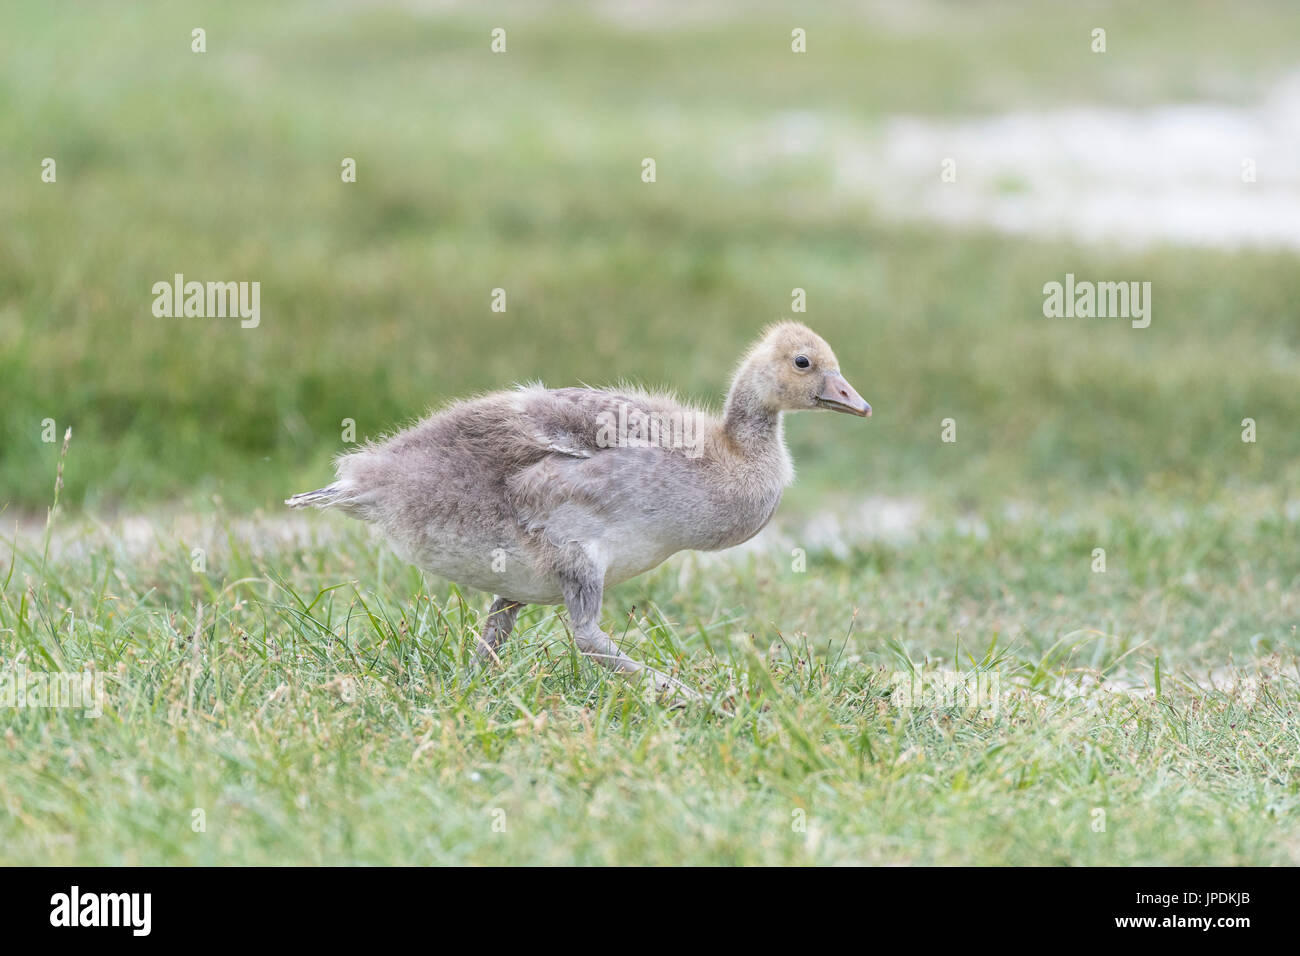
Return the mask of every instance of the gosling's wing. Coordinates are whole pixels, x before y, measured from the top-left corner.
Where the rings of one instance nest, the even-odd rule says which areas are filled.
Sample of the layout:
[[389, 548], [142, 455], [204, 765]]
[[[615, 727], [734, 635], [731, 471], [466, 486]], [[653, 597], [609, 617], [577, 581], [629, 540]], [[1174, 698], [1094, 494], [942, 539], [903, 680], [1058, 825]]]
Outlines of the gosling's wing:
[[619, 446], [619, 424], [623, 422], [625, 432], [627, 420], [661, 411], [662, 402], [646, 395], [577, 387], [551, 390], [530, 390], [524, 393], [521, 410], [531, 435], [544, 451], [575, 458], [590, 458], [599, 453]]
[[693, 420], [676, 434], [662, 435], [656, 444], [636, 441], [638, 415], [645, 421], [656, 414], [661, 422], [678, 422], [671, 414], [703, 416], [665, 396], [570, 387], [532, 395], [521, 410], [542, 456], [511, 475], [507, 482], [508, 497], [521, 522], [531, 530], [542, 528], [556, 533], [580, 535], [597, 531], [602, 522], [644, 504], [644, 499], [669, 486], [694, 455], [705, 422]]

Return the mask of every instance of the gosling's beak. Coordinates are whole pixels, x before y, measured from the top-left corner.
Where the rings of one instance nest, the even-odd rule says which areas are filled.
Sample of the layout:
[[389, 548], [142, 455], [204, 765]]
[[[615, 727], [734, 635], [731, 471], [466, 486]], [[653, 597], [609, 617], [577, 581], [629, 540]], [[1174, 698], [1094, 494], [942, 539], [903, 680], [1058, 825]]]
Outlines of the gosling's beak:
[[872, 413], [871, 407], [856, 391], [838, 371], [827, 373], [824, 382], [824, 388], [816, 400], [818, 405], [835, 411], [849, 413], [864, 417], [870, 417]]

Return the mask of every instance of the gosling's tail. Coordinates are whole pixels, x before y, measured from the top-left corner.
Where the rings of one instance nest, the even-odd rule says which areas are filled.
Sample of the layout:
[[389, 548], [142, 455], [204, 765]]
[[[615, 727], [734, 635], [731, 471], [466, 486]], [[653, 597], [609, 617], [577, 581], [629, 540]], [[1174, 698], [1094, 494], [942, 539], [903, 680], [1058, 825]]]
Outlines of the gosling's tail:
[[330, 507], [342, 503], [345, 498], [344, 489], [341, 483], [335, 483], [323, 488], [308, 492], [294, 495], [284, 501], [288, 506], [293, 508], [316, 507], [321, 508]]

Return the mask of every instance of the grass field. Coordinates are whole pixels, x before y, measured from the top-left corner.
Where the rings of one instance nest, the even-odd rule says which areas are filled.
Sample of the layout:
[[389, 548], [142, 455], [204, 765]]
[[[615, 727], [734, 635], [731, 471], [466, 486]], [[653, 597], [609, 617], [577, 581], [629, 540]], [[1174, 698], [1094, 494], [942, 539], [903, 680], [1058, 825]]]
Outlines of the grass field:
[[[1294, 654], [1300, 532], [1263, 502], [1254, 516], [1232, 511], [1192, 522], [1120, 509], [1061, 518], [1041, 511], [963, 531], [942, 516], [919, 520], [908, 540], [813, 549], [801, 575], [780, 545], [733, 560], [681, 559], [613, 592], [605, 618], [641, 658], [677, 669], [698, 688], [731, 698], [735, 716], [669, 711], [576, 657], [553, 609], [527, 609], [500, 672], [469, 678], [466, 666], [482, 602], [426, 585], [361, 533], [322, 519], [295, 533], [258, 524], [165, 531], [145, 558], [118, 543], [92, 547], [41, 577], [39, 552], [27, 554], [2, 606], [6, 645], [34, 671], [94, 664], [103, 672], [108, 704], [99, 720], [69, 710], [12, 711], [0, 752], [1, 845], [7, 862], [306, 862], [1077, 863], [1294, 863], [1300, 852], [1296, 831], [1297, 678]], [[997, 674], [999, 696], [976, 707], [963, 695], [900, 707], [899, 675]], [[1089, 570], [1091, 544], [1111, 544], [1106, 574]], [[194, 573], [191, 545], [212, 541], [206, 574]]]
[[[793, 19], [777, 5], [669, 5], [661, 17], [633, 5], [288, 5], [9, 5], [0, 18], [0, 486], [0, 674], [95, 671], [105, 694], [102, 717], [56, 707], [0, 709], [0, 863], [751, 863], [1294, 864], [1300, 861], [1300, 495], [1300, 271], [1294, 251], [1081, 244], [897, 221], [838, 189], [833, 156], [783, 150], [779, 131], [808, 121], [867, 137], [889, 116], [955, 117], [1081, 106], [1137, 108], [1171, 102], [1249, 103], [1294, 67], [1300, 11], [1288, 4], [1092, 4], [821, 5]], [[643, 659], [674, 669], [727, 712], [667, 710], [577, 657], [556, 609], [527, 608], [498, 672], [472, 674], [465, 664], [486, 599], [421, 577], [343, 517], [283, 513], [281, 498], [325, 483], [347, 418], [373, 437], [449, 397], [537, 378], [554, 385], [636, 379], [718, 404], [736, 357], [763, 324], [789, 313], [794, 287], [876, 417], [796, 416], [786, 428], [800, 474], [770, 533], [737, 554], [681, 557], [607, 595], [605, 623]], [[1065, 276], [1151, 281], [1155, 306], [1150, 329], [1102, 319], [1044, 320], [1042, 286]], [[179, 272], [200, 280], [260, 280], [262, 321], [154, 318], [150, 286]], [[979, 705], [933, 690], [952, 680], [997, 690]], [[1093, 56], [1086, 37], [1100, 23], [1112, 50]], [[791, 26], [808, 29], [809, 53], [789, 53]], [[508, 53], [488, 51], [495, 26], [508, 29]], [[340, 182], [341, 158], [357, 159], [357, 183]], [[207, 53], [189, 51], [193, 27], [207, 29]], [[57, 182], [40, 181], [42, 158], [57, 159]], [[507, 289], [507, 312], [490, 311], [492, 289]], [[657, 182], [640, 180], [645, 156], [657, 159]], [[942, 419], [957, 421], [957, 442], [941, 441]]]

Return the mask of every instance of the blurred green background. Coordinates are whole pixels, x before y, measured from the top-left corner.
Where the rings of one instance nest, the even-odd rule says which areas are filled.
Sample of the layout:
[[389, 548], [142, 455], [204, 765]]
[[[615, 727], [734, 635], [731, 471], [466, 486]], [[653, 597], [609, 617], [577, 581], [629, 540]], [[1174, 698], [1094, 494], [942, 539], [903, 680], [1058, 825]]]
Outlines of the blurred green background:
[[[38, 514], [50, 502], [58, 445], [41, 442], [42, 419], [73, 428], [64, 499], [97, 511], [220, 498], [236, 507], [276, 506], [284, 495], [324, 483], [348, 417], [361, 437], [383, 433], [446, 398], [536, 378], [554, 386], [631, 378], [718, 404], [737, 356], [764, 323], [789, 314], [791, 289], [807, 289], [807, 321], [833, 344], [850, 379], [877, 409], [871, 423], [802, 415], [788, 428], [801, 478], [794, 507], [833, 492], [921, 493], [967, 507], [1019, 496], [1046, 502], [1091, 494], [1203, 497], [1234, 487], [1287, 491], [1299, 476], [1300, 275], [1294, 254], [1159, 247], [1138, 251], [899, 223], [835, 189], [831, 158], [812, 152], [761, 163], [748, 154], [775, 117], [813, 115], [832, 128], [869, 132], [888, 115], [959, 116], [1074, 106], [1136, 107], [1188, 100], [1247, 102], [1297, 63], [1300, 9], [1289, 3], [1000, 4], [726, 4], [169, 4], [5, 4], [0, 23], [0, 506]], [[1156, 317], [1144, 332], [1119, 321], [1043, 319], [1041, 286], [1065, 275], [1151, 281]], [[261, 281], [261, 327], [244, 331], [235, 320], [153, 318], [151, 285], [180, 271], [190, 279]], [[1111, 52], [1092, 56], [1086, 38], [1096, 23], [1109, 29]], [[789, 53], [791, 26], [808, 30], [809, 54]], [[938, 441], [943, 417], [959, 421], [957, 445]], [[507, 28], [508, 53], [489, 52], [490, 30]], [[1258, 420], [1259, 443], [1240, 442], [1242, 418]], [[357, 159], [358, 183], [340, 182], [341, 158]], [[40, 182], [40, 161], [57, 159], [57, 184]], [[640, 182], [644, 156], [657, 159], [658, 182]], [[206, 29], [207, 53], [190, 52], [193, 27]], [[506, 314], [488, 308], [495, 287], [508, 290]]]
[[[1260, 156], [1260, 199], [1300, 182], [1300, 125], [1270, 98], [1300, 66], [1300, 6], [1291, 2], [995, 3], [406, 3], [8, 3], [0, 7], [0, 665], [109, 675], [104, 720], [62, 708], [9, 708], [0, 753], [0, 863], [676, 863], [1295, 864], [1300, 858], [1296, 657], [1300, 578], [1300, 276], [1296, 252], [1072, 241], [937, 224], [907, 213], [916, 170], [937, 191], [946, 129], [1019, 115], [1138, 116], [1096, 145], [1099, 160], [1134, 159], [1152, 109], [1206, 103], [1231, 120], [1204, 195], [1190, 194], [1189, 213], [1242, 194], [1234, 146], [1262, 128], [1294, 151]], [[661, 384], [718, 405], [738, 356], [763, 325], [789, 313], [794, 287], [876, 416], [793, 415], [787, 429], [800, 476], [765, 538], [722, 559], [685, 554], [611, 592], [604, 605], [609, 632], [635, 656], [735, 705], [736, 719], [663, 709], [577, 655], [559, 611], [528, 607], [497, 671], [467, 667], [488, 598], [424, 579], [353, 521], [286, 512], [282, 498], [326, 483], [348, 418], [361, 438], [390, 430], [445, 399], [522, 381]], [[1152, 283], [1153, 324], [1137, 331], [1124, 319], [1044, 319], [1042, 287], [1065, 277]], [[152, 287], [178, 272], [195, 281], [260, 281], [262, 320], [154, 318]], [[938, 699], [904, 707], [892, 693], [903, 674], [992, 674], [1002, 676], [1006, 705], [993, 720]], [[1073, 183], [1080, 171], [1044, 145], [994, 188], [1037, 210], [1039, 181]], [[61, 444], [42, 442], [43, 420], [73, 429], [62, 500], [81, 512], [40, 522], [52, 498]], [[881, 166], [871, 143], [894, 136], [903, 116], [931, 131]], [[1019, 158], [1022, 144], [993, 122], [977, 144]], [[1072, 208], [1092, 213], [1132, 191], [1080, 190]], [[979, 182], [978, 160], [961, 151], [954, 204]], [[489, 825], [494, 807], [509, 811], [509, 840]], [[791, 54], [791, 28], [807, 30], [808, 53]], [[507, 54], [490, 53], [492, 28], [507, 29]], [[1108, 52], [1090, 52], [1092, 28], [1108, 30]], [[192, 830], [193, 808], [211, 812], [211, 832]], [[357, 159], [358, 182], [340, 182], [342, 158]], [[642, 158], [657, 159], [657, 183], [641, 182]], [[957, 443], [940, 441], [942, 419], [958, 421]], [[40, 181], [43, 158], [57, 160], [57, 183]], [[794, 833], [791, 812], [808, 808], [808, 833]], [[190, 52], [193, 28], [205, 28], [207, 53]], [[492, 289], [507, 290], [508, 311], [490, 311]]]

